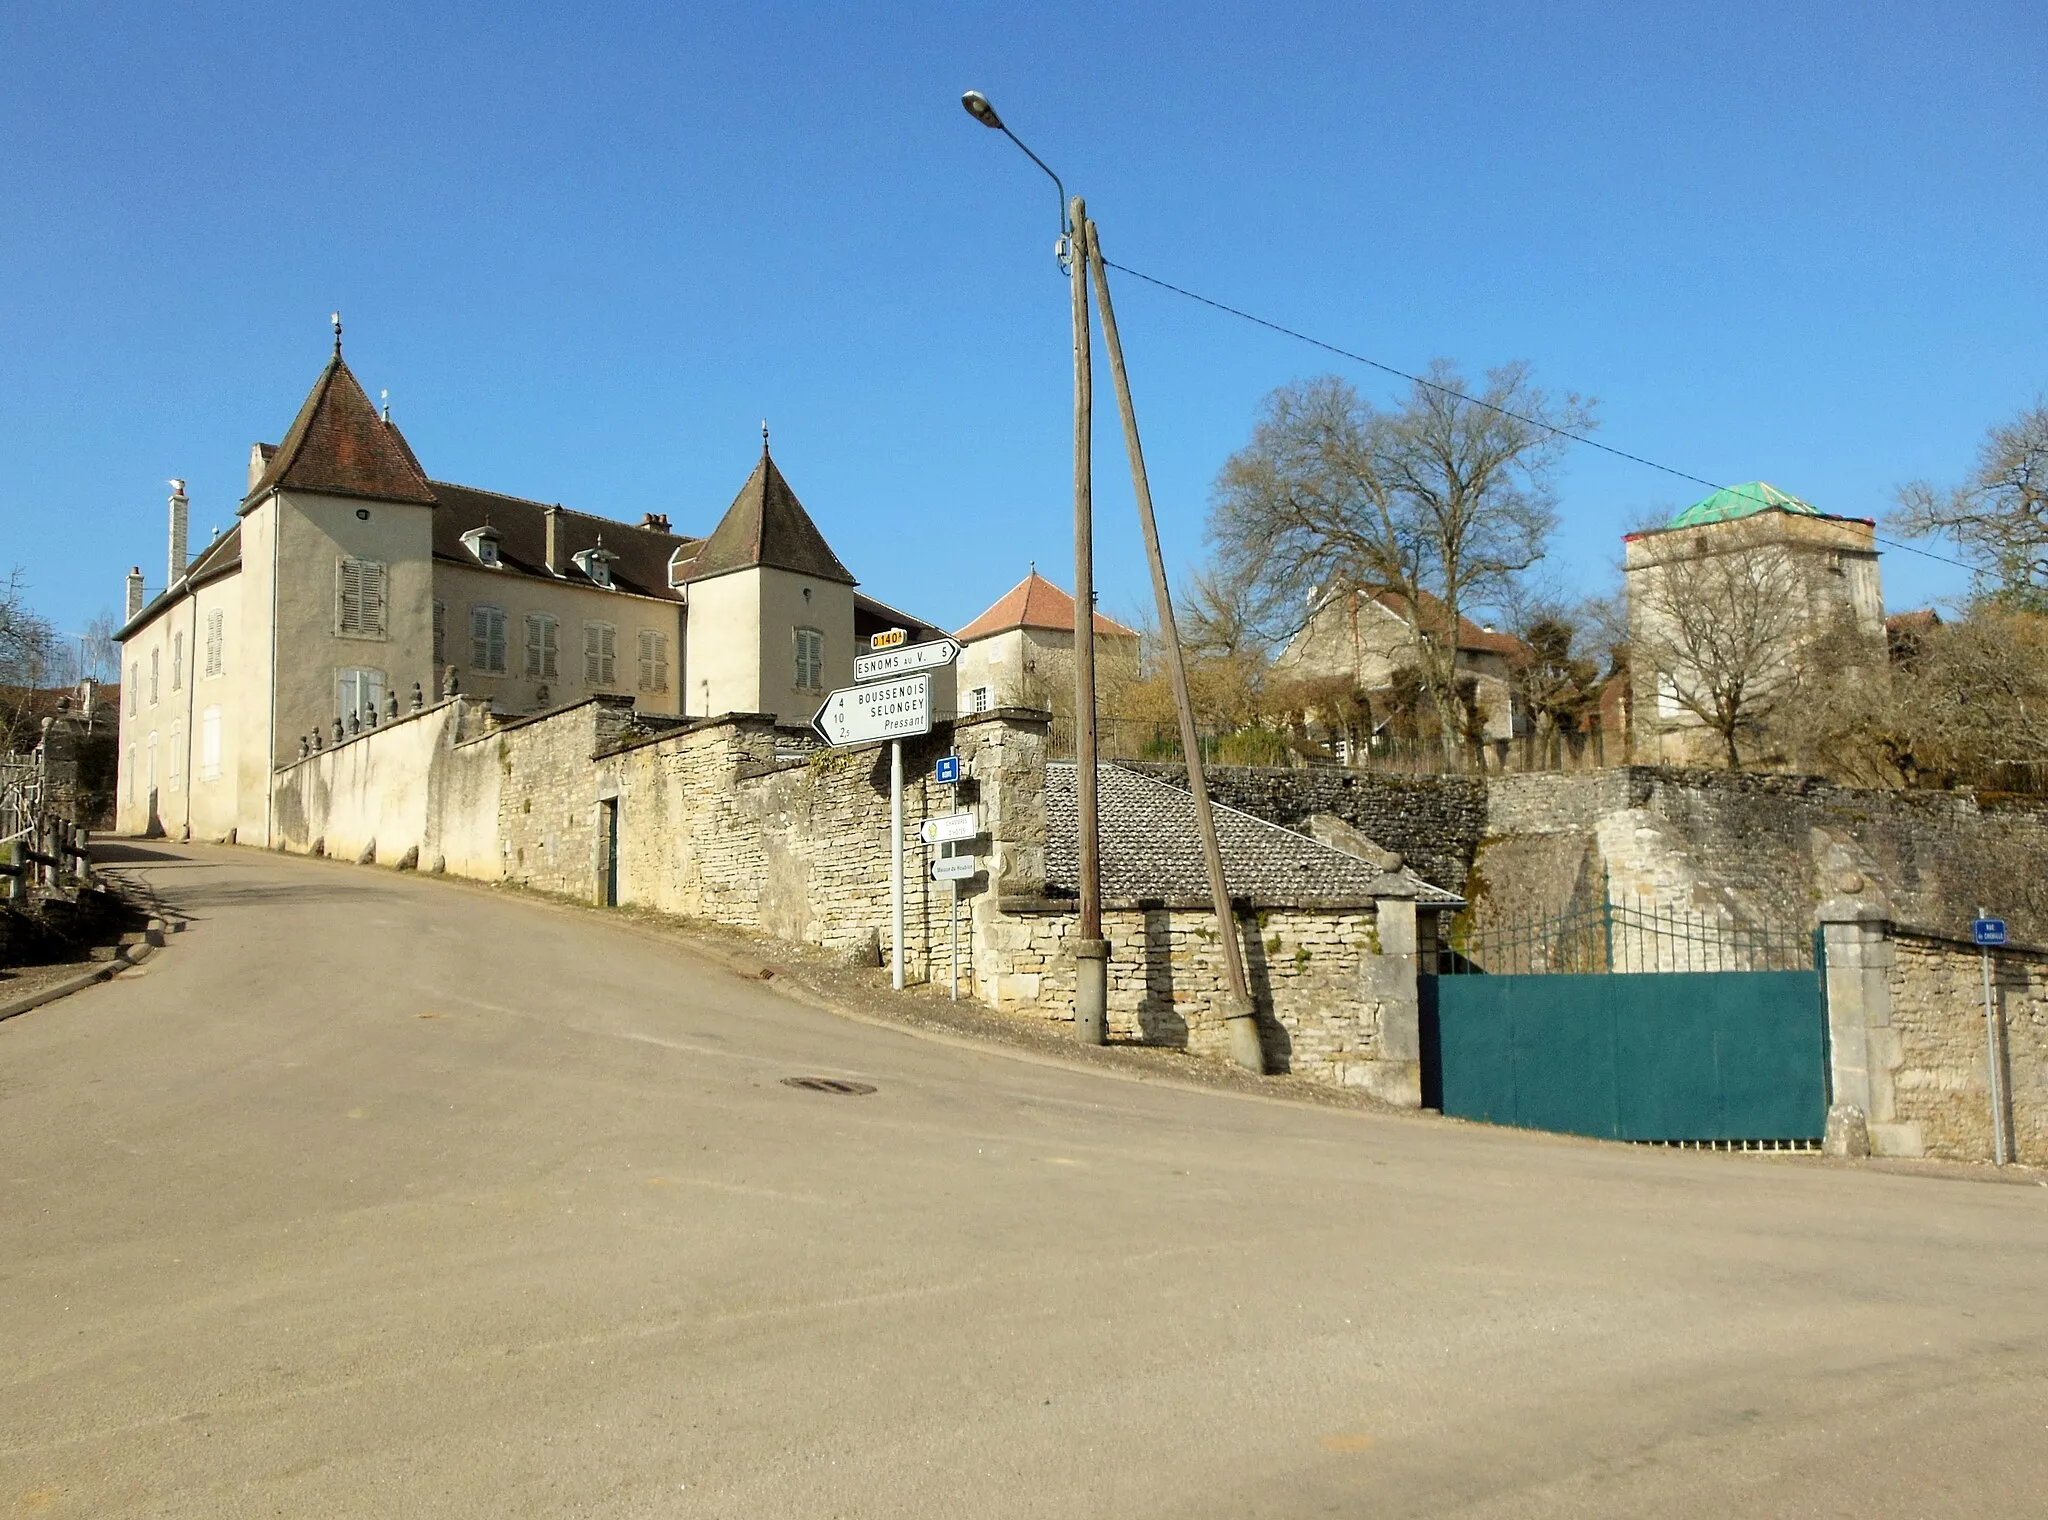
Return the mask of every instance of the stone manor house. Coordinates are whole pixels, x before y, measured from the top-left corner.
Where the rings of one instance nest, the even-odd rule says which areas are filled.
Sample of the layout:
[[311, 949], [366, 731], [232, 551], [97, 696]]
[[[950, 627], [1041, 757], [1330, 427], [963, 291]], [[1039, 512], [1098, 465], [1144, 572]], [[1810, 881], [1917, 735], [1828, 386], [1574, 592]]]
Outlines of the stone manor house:
[[[649, 511], [634, 523], [430, 478], [396, 425], [373, 405], [342, 357], [340, 340], [281, 443], [254, 445], [235, 526], [189, 558], [183, 483], [173, 482], [166, 589], [148, 598], [139, 567], [128, 576], [115, 825], [121, 832], [272, 843], [276, 768], [458, 689], [507, 714], [540, 713], [598, 695], [623, 695], [652, 720], [734, 712], [766, 714], [787, 725], [807, 724], [830, 688], [850, 684], [856, 645], [893, 626], [927, 638], [934, 627], [863, 596], [763, 446], [756, 466], [708, 537], [675, 532], [666, 514]], [[950, 714], [952, 681], [939, 680], [933, 704]]]

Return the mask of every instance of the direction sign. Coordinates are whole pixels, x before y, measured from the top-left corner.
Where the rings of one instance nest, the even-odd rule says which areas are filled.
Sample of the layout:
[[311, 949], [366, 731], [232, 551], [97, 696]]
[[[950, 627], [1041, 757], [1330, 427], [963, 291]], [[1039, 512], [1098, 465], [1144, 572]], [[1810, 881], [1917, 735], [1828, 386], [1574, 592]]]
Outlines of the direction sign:
[[907, 637], [907, 630], [900, 628], [894, 628], [872, 635], [870, 648], [878, 650], [901, 646]]
[[1973, 921], [1973, 934], [1975, 945], [1986, 947], [2004, 946], [2007, 942], [2007, 927], [2004, 920], [1993, 918], [1980, 918]]
[[915, 645], [886, 649], [881, 652], [855, 657], [854, 673], [856, 681], [867, 681], [950, 665], [958, 658], [962, 646], [949, 637]]
[[890, 681], [839, 689], [830, 694], [814, 719], [814, 726], [830, 745], [841, 746], [927, 734], [931, 727], [930, 676], [917, 674]]
[[934, 770], [934, 782], [940, 784], [957, 784], [960, 778], [961, 757], [955, 753], [940, 757], [936, 762]]
[[971, 810], [927, 819], [920, 824], [920, 839], [927, 845], [958, 842], [975, 838], [979, 832], [976, 814]]
[[940, 881], [969, 879], [978, 874], [978, 861], [973, 855], [954, 855], [935, 859], [931, 865], [932, 879]]

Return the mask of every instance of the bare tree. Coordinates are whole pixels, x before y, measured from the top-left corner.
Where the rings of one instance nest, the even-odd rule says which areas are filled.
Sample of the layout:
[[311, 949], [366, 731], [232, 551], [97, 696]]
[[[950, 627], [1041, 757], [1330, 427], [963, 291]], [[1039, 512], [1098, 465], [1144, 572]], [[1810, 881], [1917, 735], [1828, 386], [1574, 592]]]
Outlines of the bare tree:
[[1900, 488], [1894, 526], [1912, 536], [1950, 537], [1976, 570], [1978, 589], [2011, 609], [2048, 613], [2048, 402], [2039, 399], [2007, 422], [1992, 426], [1980, 450], [1976, 467], [1961, 486], [1942, 488], [1921, 480]]
[[27, 603], [25, 574], [17, 567], [0, 586], [0, 751], [26, 749], [34, 745], [39, 715], [36, 704], [38, 690], [49, 679], [56, 650], [55, 632], [48, 620], [35, 613]]
[[1630, 655], [1637, 669], [1653, 676], [1656, 690], [1643, 692], [1664, 717], [1687, 715], [1716, 735], [1728, 770], [1741, 769], [1743, 742], [1755, 743], [1798, 686], [1800, 670], [1792, 655], [1806, 617], [1807, 602], [1796, 569], [1787, 556], [1737, 524], [1711, 549], [1696, 540], [1637, 570], [1629, 589], [1637, 607], [1631, 620], [1639, 635]]
[[1526, 364], [1491, 371], [1476, 398], [1448, 361], [1437, 361], [1396, 410], [1377, 408], [1340, 377], [1326, 376], [1283, 387], [1266, 398], [1249, 444], [1227, 460], [1214, 488], [1210, 533], [1224, 562], [1249, 579], [1266, 636], [1277, 641], [1298, 630], [1313, 610], [1315, 592], [1348, 586], [1393, 593], [1412, 609], [1417, 638], [1415, 665], [1428, 694], [1447, 756], [1457, 750], [1468, 718], [1459, 696], [1458, 639], [1461, 609], [1484, 604], [1541, 556], [1555, 520], [1553, 478], [1567, 436], [1593, 427], [1592, 403], [1570, 395], [1554, 400], [1533, 385]]
[[1553, 759], [1560, 735], [1578, 731], [1588, 711], [1596, 705], [1600, 676], [1597, 660], [1588, 657], [1586, 647], [1590, 622], [1585, 614], [1552, 596], [1511, 597], [1506, 606], [1506, 627], [1516, 638], [1518, 647], [1508, 659], [1510, 686], [1523, 710], [1528, 714], [1536, 743], [1547, 759]]

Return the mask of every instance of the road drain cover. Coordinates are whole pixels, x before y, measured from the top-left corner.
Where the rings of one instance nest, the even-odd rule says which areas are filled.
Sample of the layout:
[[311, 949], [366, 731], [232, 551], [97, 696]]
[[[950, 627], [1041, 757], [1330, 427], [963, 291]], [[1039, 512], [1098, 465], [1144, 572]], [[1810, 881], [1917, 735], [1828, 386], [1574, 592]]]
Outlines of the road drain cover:
[[860, 1082], [826, 1077], [804, 1076], [794, 1076], [781, 1079], [784, 1086], [837, 1095], [853, 1096], [868, 1095], [877, 1091], [875, 1086]]

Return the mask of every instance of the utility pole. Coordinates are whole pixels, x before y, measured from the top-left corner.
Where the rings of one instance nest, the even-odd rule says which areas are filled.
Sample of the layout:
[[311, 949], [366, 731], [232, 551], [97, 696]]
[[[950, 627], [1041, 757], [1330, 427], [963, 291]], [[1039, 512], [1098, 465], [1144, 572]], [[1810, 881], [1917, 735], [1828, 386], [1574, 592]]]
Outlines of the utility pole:
[[1189, 784], [1229, 985], [1229, 1001], [1225, 1014], [1232, 1057], [1242, 1068], [1263, 1074], [1266, 1067], [1218, 842], [1187, 679], [1126, 370], [1095, 224], [1084, 219], [1077, 199], [1074, 216], [1083, 255], [1092, 268], [1094, 288], [1119, 407], [1162, 634], [1162, 642], [1177, 708]]
[[1055, 252], [1070, 280], [1075, 388], [1074, 443], [1075, 585], [1075, 703], [1079, 913], [1073, 944], [1076, 961], [1075, 1033], [1081, 1043], [1101, 1045], [1106, 1037], [1107, 944], [1101, 927], [1092, 535], [1092, 367], [1087, 287], [1088, 244], [1083, 232], [1085, 208], [1080, 196], [1069, 202], [1058, 175], [1008, 128], [985, 95], [972, 89], [962, 94], [962, 107], [983, 126], [1002, 133], [1053, 181], [1059, 198], [1061, 226]]
[[1092, 347], [1087, 283], [1091, 249], [1081, 230], [1086, 225], [1084, 200], [1076, 195], [1069, 208], [1071, 229], [1067, 242], [1071, 296], [1074, 367], [1074, 509], [1075, 573], [1074, 656], [1079, 916], [1073, 947], [1076, 963], [1075, 1035], [1082, 1044], [1101, 1045], [1106, 1039], [1107, 946], [1101, 924], [1092, 534]]

